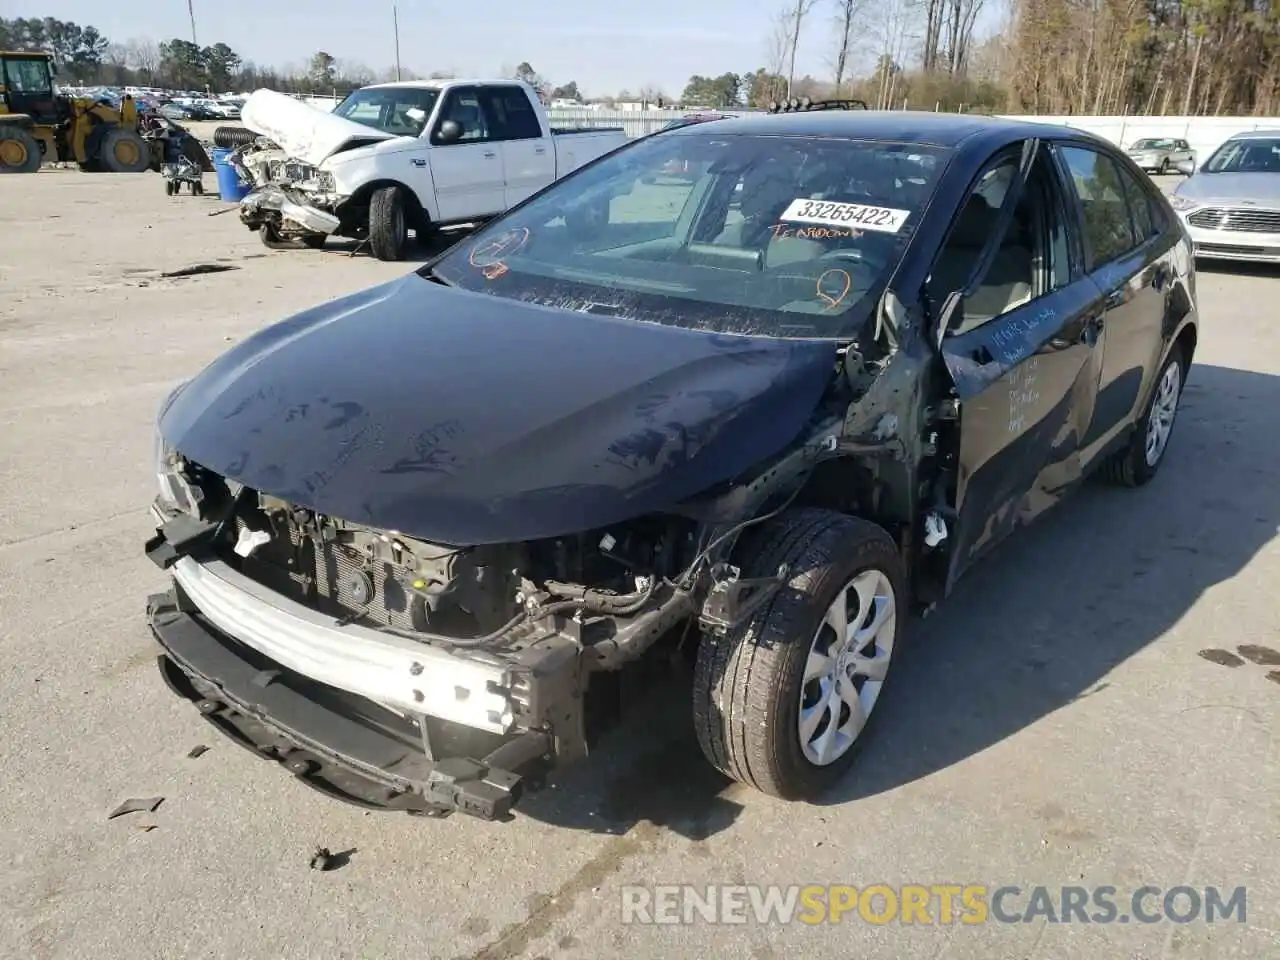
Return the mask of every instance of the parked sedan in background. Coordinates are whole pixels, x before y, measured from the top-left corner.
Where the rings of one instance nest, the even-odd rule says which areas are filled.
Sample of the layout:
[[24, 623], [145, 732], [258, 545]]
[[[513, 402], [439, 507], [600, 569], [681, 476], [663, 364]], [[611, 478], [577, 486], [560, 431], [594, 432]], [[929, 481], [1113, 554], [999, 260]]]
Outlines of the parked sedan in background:
[[[852, 766], [900, 660], [912, 606], [940, 601], [975, 563], [1097, 469], [1118, 485], [1143, 486], [1160, 470], [1197, 340], [1192, 246], [1161, 193], [1116, 147], [1073, 128], [952, 114], [824, 111], [696, 123], [633, 141], [557, 180], [413, 273], [298, 314], [239, 343], [168, 397], [158, 417], [151, 558], [174, 579], [148, 606], [168, 685], [223, 731], [339, 798], [394, 809], [505, 818], [526, 780], [585, 757], [632, 687], [611, 674], [692, 659], [691, 729], [713, 767], [774, 797], [816, 800]], [[674, 161], [691, 172], [686, 183], [646, 185]]]
[[1198, 258], [1280, 263], [1280, 130], [1243, 132], [1225, 141], [1198, 171], [1191, 162], [1183, 165], [1182, 172], [1192, 175], [1175, 189], [1170, 201], [1190, 234]]
[[161, 116], [171, 120], [176, 120], [183, 121], [193, 119], [190, 111], [183, 107], [172, 102], [162, 104], [156, 108], [156, 112]]
[[1186, 140], [1173, 138], [1145, 138], [1132, 143], [1127, 152], [1134, 163], [1146, 172], [1160, 174], [1167, 174], [1177, 169], [1178, 164], [1189, 161], [1194, 161], [1194, 154]]

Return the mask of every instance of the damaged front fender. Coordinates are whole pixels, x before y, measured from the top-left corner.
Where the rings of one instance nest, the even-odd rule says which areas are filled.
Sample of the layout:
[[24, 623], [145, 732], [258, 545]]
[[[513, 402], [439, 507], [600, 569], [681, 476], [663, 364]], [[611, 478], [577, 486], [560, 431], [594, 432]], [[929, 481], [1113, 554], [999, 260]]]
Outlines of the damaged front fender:
[[275, 184], [270, 184], [252, 191], [241, 200], [240, 217], [242, 222], [255, 229], [265, 223], [277, 221], [282, 233], [334, 234], [339, 228], [342, 220], [336, 215], [313, 205], [294, 198], [288, 189]]

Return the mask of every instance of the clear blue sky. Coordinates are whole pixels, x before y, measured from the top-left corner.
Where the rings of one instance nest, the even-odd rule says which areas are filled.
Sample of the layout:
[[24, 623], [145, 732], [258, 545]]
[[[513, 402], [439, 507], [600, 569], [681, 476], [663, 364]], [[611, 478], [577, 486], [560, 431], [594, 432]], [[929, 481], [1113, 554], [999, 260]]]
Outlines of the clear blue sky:
[[[398, 0], [402, 65], [421, 73], [444, 69], [472, 75], [489, 75], [525, 60], [554, 83], [576, 80], [586, 95], [601, 95], [651, 85], [677, 96], [691, 73], [743, 72], [767, 65], [771, 17], [787, 0], [544, 0], [529, 5], [510, 1], [480, 4], [456, 0]], [[379, 71], [394, 64], [391, 0], [193, 0], [199, 44], [227, 43], [245, 59], [280, 66], [303, 63], [318, 49]], [[187, 0], [42, 0], [3, 0], [6, 16], [50, 16], [96, 27], [115, 42], [137, 37], [190, 39]], [[820, 0], [802, 35], [796, 75], [808, 72], [822, 79], [830, 75], [832, 0]], [[876, 40], [868, 38], [864, 49], [873, 63]]]

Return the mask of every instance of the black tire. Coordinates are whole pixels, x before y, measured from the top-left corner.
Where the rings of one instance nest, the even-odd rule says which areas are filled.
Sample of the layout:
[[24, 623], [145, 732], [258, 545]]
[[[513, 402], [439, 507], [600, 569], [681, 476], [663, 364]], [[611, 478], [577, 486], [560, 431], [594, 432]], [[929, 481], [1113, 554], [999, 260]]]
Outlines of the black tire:
[[[1100, 471], [1104, 478], [1116, 485], [1133, 488], [1145, 485], [1156, 475], [1167, 451], [1169, 439], [1176, 424], [1176, 412], [1181, 399], [1187, 368], [1180, 347], [1175, 344], [1162, 366], [1153, 386], [1144, 413], [1125, 448], [1116, 452], [1103, 462]], [[1177, 393], [1174, 400], [1173, 413], [1167, 428], [1168, 433], [1153, 462], [1147, 457], [1147, 443], [1152, 419], [1161, 396], [1161, 388], [1171, 367], [1177, 367]]]
[[215, 146], [223, 148], [234, 148], [251, 144], [257, 140], [259, 135], [247, 128], [240, 126], [219, 126], [214, 130], [212, 139]]
[[274, 225], [270, 223], [264, 223], [259, 229], [260, 238], [264, 246], [273, 250], [295, 250], [300, 248], [300, 244], [295, 240], [282, 238]]
[[166, 180], [165, 185], [165, 190], [166, 196], [174, 196], [177, 192], [177, 182], [175, 181]]
[[[773, 576], [783, 563], [790, 569], [789, 582], [743, 625], [722, 637], [704, 636], [699, 647], [694, 681], [693, 712], [698, 741], [708, 760], [724, 774], [773, 796], [791, 800], [815, 800], [850, 769], [878, 712], [872, 709], [865, 724], [843, 756], [821, 767], [804, 756], [799, 735], [799, 712], [805, 690], [803, 676], [810, 651], [829, 607], [856, 575], [874, 569], [884, 574], [893, 591], [896, 610], [891, 657], [900, 656], [906, 609], [905, 573], [898, 548], [886, 531], [871, 522], [820, 509], [799, 509], [762, 524], [734, 552], [744, 577]], [[882, 699], [888, 686], [887, 681], [879, 689]]]
[[1158, 175], [1168, 175], [1170, 167], [1169, 161], [1166, 157], [1161, 163], [1157, 171]]
[[98, 158], [103, 170], [116, 173], [145, 173], [151, 166], [151, 156], [150, 147], [146, 140], [134, 130], [122, 127], [118, 127], [107, 132], [103, 138]]
[[403, 257], [408, 237], [408, 222], [402, 190], [395, 185], [376, 190], [371, 196], [369, 208], [369, 237], [371, 251], [377, 259], [384, 261], [400, 261]]
[[203, 182], [197, 181], [192, 183], [192, 194], [195, 196], [203, 196], [204, 194]]
[[29, 131], [20, 127], [8, 125], [0, 125], [0, 174], [15, 173], [34, 173], [39, 171], [43, 159], [39, 143]]

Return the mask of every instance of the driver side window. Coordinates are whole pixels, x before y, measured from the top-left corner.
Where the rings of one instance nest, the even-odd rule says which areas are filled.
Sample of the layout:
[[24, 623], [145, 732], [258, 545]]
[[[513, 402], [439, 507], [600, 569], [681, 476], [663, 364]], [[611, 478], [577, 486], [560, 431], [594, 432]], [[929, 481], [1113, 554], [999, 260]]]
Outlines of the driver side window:
[[[963, 315], [952, 316], [948, 334], [963, 334], [1070, 283], [1070, 265], [1067, 236], [1048, 153], [1042, 149], [1033, 166], [1011, 219], [986, 272], [962, 305]], [[940, 309], [951, 293], [964, 289], [978, 268], [984, 249], [998, 226], [1000, 210], [1006, 194], [1017, 173], [1018, 157], [1012, 156], [990, 168], [970, 192], [935, 263], [927, 285], [932, 302]]]
[[[477, 89], [468, 87], [460, 88], [450, 90], [442, 107], [436, 127], [436, 135], [443, 123], [451, 120], [459, 124], [462, 130], [461, 136], [453, 143], [467, 143], [484, 142], [492, 139], [489, 120]], [[438, 141], [433, 134], [433, 140]]]

